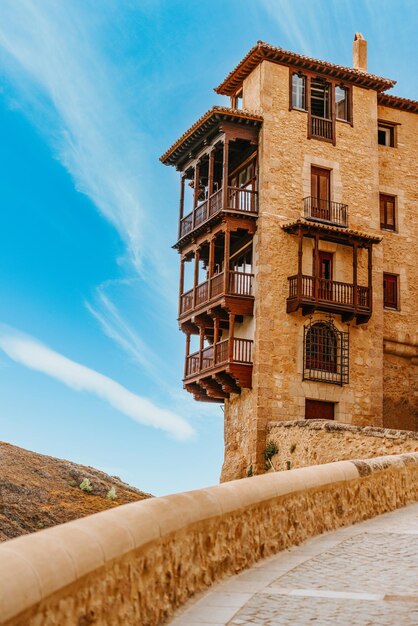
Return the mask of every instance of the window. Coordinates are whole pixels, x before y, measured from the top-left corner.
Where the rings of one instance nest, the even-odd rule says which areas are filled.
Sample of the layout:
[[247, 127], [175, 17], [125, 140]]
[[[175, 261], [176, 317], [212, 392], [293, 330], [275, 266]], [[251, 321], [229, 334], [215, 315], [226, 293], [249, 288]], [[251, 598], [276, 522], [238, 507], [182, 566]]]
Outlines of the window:
[[392, 230], [395, 231], [396, 229], [395, 206], [395, 196], [384, 194], [380, 194], [379, 198], [380, 202], [380, 224], [382, 229]]
[[348, 333], [340, 331], [336, 328], [331, 318], [331, 320], [311, 323], [304, 327], [304, 352], [303, 375], [303, 380], [315, 380], [328, 383], [341, 385], [348, 382]]
[[388, 274], [384, 273], [383, 278], [384, 303], [384, 307], [394, 309], [398, 309], [398, 276], [393, 274]]
[[347, 88], [340, 86], [335, 86], [335, 102], [336, 118], [340, 120], [350, 121], [349, 100], [349, 91]]
[[306, 80], [305, 76], [298, 74], [292, 74], [292, 108], [304, 110], [306, 109]]
[[330, 118], [329, 112], [329, 99], [330, 85], [324, 81], [320, 79], [315, 79], [311, 81], [311, 114], [314, 116], [323, 118], [328, 119]]
[[378, 127], [378, 144], [384, 146], [395, 147], [395, 125], [388, 122], [379, 122]]

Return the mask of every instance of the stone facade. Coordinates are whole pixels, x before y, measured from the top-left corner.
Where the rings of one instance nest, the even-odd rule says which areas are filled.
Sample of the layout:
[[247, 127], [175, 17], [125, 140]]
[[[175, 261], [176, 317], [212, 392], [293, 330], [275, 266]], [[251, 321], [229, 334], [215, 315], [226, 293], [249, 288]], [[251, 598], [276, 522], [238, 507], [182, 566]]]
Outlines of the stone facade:
[[[306, 398], [334, 403], [335, 421], [347, 424], [418, 430], [418, 274], [416, 260], [418, 228], [414, 215], [417, 207], [416, 142], [418, 126], [416, 113], [378, 105], [376, 90], [352, 86], [352, 123], [337, 120], [335, 144], [306, 137], [307, 112], [290, 109], [289, 83], [292, 70], [284, 65], [262, 60], [243, 82], [243, 108], [264, 117], [260, 133], [258, 161], [259, 217], [254, 241], [255, 309], [254, 360], [252, 390], [232, 395], [225, 402], [225, 460], [221, 480], [245, 476], [249, 470], [257, 473], [264, 471], [264, 451], [270, 422], [304, 419]], [[349, 228], [383, 238], [381, 243], [373, 246], [373, 314], [366, 324], [357, 325], [353, 320], [348, 328], [336, 314], [333, 322], [338, 330], [349, 331], [349, 385], [337, 385], [303, 379], [303, 328], [308, 320], [301, 312], [287, 313], [288, 277], [297, 273], [298, 253], [297, 238], [281, 229], [284, 224], [303, 218], [303, 198], [310, 195], [310, 172], [313, 165], [331, 170], [331, 200], [348, 204]], [[318, 249], [334, 255], [334, 280], [352, 282], [352, 264], [350, 247], [320, 240]], [[383, 231], [380, 225], [379, 193], [396, 195], [397, 232]], [[399, 275], [398, 292], [399, 311], [383, 308], [383, 272]], [[378, 145], [378, 123], [380, 119], [396, 123], [396, 148]], [[358, 250], [358, 284], [367, 285], [367, 250]], [[312, 243], [305, 238], [303, 242], [303, 273], [311, 273]], [[311, 320], [324, 320], [324, 313], [314, 312]]]

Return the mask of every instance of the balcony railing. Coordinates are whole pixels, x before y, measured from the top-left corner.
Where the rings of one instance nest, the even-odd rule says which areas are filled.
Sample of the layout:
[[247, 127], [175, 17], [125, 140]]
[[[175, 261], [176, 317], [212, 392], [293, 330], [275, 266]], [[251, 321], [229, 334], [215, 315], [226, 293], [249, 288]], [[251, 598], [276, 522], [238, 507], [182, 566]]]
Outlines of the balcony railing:
[[189, 355], [186, 360], [186, 368], [185, 377], [187, 378], [198, 375], [200, 373], [205, 373], [213, 369], [217, 369], [229, 363], [252, 365], [252, 351], [253, 341], [248, 339], [234, 338], [220, 341], [213, 345]]
[[347, 227], [348, 223], [348, 205], [343, 204], [310, 196], [305, 198], [304, 199], [304, 217], [309, 220], [325, 222], [343, 227]]
[[179, 239], [190, 233], [222, 210], [237, 211], [245, 213], [257, 213], [257, 192], [252, 190], [230, 187], [228, 187], [227, 200], [227, 206], [223, 206], [223, 189], [221, 188], [200, 204], [180, 221]]
[[307, 302], [308, 304], [317, 302], [329, 305], [331, 310], [333, 304], [346, 309], [358, 310], [367, 312], [371, 310], [370, 288], [356, 285], [356, 289], [353, 284], [330, 280], [322, 278], [305, 275], [295, 275], [288, 278], [289, 282], [289, 299], [293, 299]]
[[332, 120], [312, 115], [310, 117], [310, 136], [313, 137], [327, 140], [333, 142], [334, 140], [334, 126]]
[[191, 310], [224, 294], [229, 295], [249, 297], [253, 296], [253, 282], [254, 274], [235, 271], [228, 271], [227, 288], [225, 293], [224, 272], [217, 274], [210, 279], [201, 283], [196, 288], [195, 292], [193, 288], [180, 296], [180, 315], [186, 313]]

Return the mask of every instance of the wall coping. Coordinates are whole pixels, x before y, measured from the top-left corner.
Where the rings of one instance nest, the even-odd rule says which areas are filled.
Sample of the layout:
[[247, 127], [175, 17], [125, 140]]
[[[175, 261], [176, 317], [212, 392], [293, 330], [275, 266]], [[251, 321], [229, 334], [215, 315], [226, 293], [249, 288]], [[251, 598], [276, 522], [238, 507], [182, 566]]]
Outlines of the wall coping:
[[[208, 488], [130, 503], [113, 509], [7, 541], [0, 545], [0, 624], [38, 624], [36, 612], [43, 603], [48, 602], [48, 611], [63, 611], [63, 596], [71, 597], [79, 585], [94, 585], [94, 575], [99, 580], [104, 567], [114, 563], [118, 566], [128, 554], [137, 555], [139, 549], [151, 554], [161, 542], [181, 542], [188, 532], [195, 542], [220, 518], [224, 527], [237, 522], [237, 518], [267, 507], [279, 507], [286, 520], [294, 500], [293, 494], [321, 493], [321, 489], [334, 489], [339, 493], [360, 481], [369, 481], [372, 475], [390, 471], [404, 475], [405, 471], [418, 470], [418, 453], [407, 453], [365, 460], [343, 461], [279, 472], [238, 480]], [[324, 511], [309, 510], [309, 515], [326, 520], [319, 531], [320, 526], [286, 541], [296, 543], [318, 532], [366, 518], [364, 512], [357, 511], [361, 498], [357, 496], [342, 514], [342, 518], [335, 521]], [[390, 504], [381, 502], [370, 486], [363, 492], [363, 507], [370, 502], [378, 502], [380, 508], [373, 511], [372, 515], [402, 505], [399, 497]], [[246, 561], [234, 571], [250, 565], [264, 552], [253, 556], [250, 551]], [[31, 619], [18, 617], [26, 611], [31, 613]], [[397, 490], [405, 489], [400, 475]], [[302, 494], [297, 507], [305, 507]], [[242, 543], [239, 554], [248, 549]], [[56, 616], [47, 623], [57, 624]], [[388, 481], [379, 479], [378, 484], [385, 485]], [[224, 570], [217, 578], [226, 575]], [[193, 566], [186, 560], [186, 566]], [[188, 588], [186, 593], [194, 593]]]
[[286, 428], [295, 427], [305, 428], [308, 430], [322, 430], [334, 433], [344, 433], [344, 432], [361, 434], [367, 436], [403, 440], [418, 440], [418, 432], [414, 431], [399, 430], [372, 426], [358, 426], [330, 420], [312, 419], [301, 420], [275, 421], [269, 422], [267, 427], [270, 432], [275, 428]]

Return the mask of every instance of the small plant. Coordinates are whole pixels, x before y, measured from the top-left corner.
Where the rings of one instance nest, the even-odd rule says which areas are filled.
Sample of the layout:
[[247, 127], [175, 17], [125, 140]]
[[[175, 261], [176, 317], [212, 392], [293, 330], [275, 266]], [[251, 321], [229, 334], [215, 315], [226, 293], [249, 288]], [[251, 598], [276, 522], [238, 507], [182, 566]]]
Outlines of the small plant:
[[292, 443], [290, 447], [290, 453], [293, 454], [295, 452], [296, 448], [296, 443]]
[[84, 478], [82, 482], [80, 483], [79, 488], [87, 493], [91, 493], [93, 490], [93, 488], [88, 478]]
[[290, 470], [292, 465], [290, 460], [287, 460], [286, 463], [286, 469], [289, 470]]
[[271, 440], [267, 443], [265, 450], [264, 451], [264, 457], [266, 461], [270, 461], [273, 456], [278, 453], [278, 448], [275, 442]]
[[111, 487], [107, 493], [106, 498], [113, 501], [117, 499], [117, 493], [115, 487]]
[[247, 470], [247, 477], [252, 477], [253, 475], [253, 469], [252, 465], [250, 465]]

